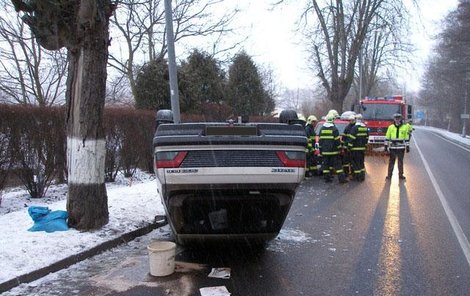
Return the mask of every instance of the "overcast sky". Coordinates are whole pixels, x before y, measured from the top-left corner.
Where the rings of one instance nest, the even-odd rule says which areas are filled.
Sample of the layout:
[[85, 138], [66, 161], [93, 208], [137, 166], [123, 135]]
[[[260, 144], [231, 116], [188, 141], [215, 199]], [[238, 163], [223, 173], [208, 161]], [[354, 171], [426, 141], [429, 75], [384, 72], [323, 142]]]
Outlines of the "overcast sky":
[[[237, 21], [247, 27], [247, 33], [249, 37], [244, 47], [247, 53], [252, 56], [257, 64], [270, 65], [274, 70], [276, 75], [282, 86], [294, 89], [308, 87], [312, 78], [306, 66], [306, 55], [303, 47], [298, 45], [300, 36], [295, 35], [296, 23], [299, 19], [303, 1], [290, 1], [297, 5], [282, 6], [273, 10], [269, 9], [274, 0], [252, 0], [248, 1], [238, 1], [240, 8], [244, 10]], [[415, 26], [413, 38], [418, 49], [416, 65], [417, 69], [404, 74], [404, 81], [408, 81], [407, 90], [416, 90], [419, 86], [419, 79], [422, 69], [419, 65], [425, 62], [431, 48], [432, 38], [439, 30], [439, 21], [452, 9], [456, 8], [458, 0], [419, 0], [421, 4], [421, 26]]]

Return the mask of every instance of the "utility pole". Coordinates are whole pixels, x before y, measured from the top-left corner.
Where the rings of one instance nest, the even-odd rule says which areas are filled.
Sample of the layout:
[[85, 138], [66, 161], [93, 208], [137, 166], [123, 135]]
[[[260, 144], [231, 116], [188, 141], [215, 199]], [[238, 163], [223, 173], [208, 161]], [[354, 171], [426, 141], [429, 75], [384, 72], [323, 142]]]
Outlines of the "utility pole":
[[465, 93], [464, 110], [464, 114], [462, 114], [463, 123], [462, 132], [461, 136], [465, 138], [466, 136], [466, 122], [468, 118], [467, 109], [467, 104], [468, 92], [466, 88]]
[[166, 32], [168, 44], [168, 59], [169, 77], [171, 101], [171, 109], [173, 113], [173, 118], [175, 123], [180, 123], [180, 111], [179, 100], [178, 85], [176, 64], [175, 55], [173, 24], [172, 13], [171, 0], [165, 0], [165, 10], [166, 28]]
[[363, 59], [362, 52], [363, 54], [362, 45], [359, 52], [359, 99], [358, 101], [359, 103], [361, 99], [362, 101], [362, 96], [363, 96], [362, 92], [363, 86]]
[[466, 136], [466, 127], [467, 119], [469, 119], [469, 114], [467, 113], [467, 109], [468, 91], [468, 82], [470, 78], [470, 72], [467, 70], [466, 69], [465, 76], [465, 89], [464, 108], [464, 112], [465, 113], [461, 114], [461, 118], [463, 121], [462, 133], [461, 136], [465, 138]]

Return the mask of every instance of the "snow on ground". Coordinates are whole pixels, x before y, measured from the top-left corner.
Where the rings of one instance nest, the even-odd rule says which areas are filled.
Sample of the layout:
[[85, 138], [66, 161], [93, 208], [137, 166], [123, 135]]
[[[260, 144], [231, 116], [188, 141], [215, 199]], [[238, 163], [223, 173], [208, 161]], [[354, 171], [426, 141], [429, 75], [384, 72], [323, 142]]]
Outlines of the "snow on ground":
[[465, 144], [470, 146], [470, 138], [467, 134], [465, 138], [460, 135], [462, 134], [453, 133], [449, 132], [446, 130], [432, 127], [426, 126], [420, 126], [417, 128], [421, 128], [431, 130], [444, 136], [452, 140]]
[[45, 198], [35, 200], [30, 198], [26, 191], [16, 188], [11, 191], [4, 193], [0, 210], [0, 227], [1, 231], [0, 240], [0, 283], [49, 265], [70, 256], [92, 248], [101, 243], [105, 242], [152, 223], [156, 215], [164, 214], [164, 210], [157, 192], [157, 179], [141, 173], [132, 181], [122, 178], [112, 184], [107, 185], [109, 216], [109, 223], [99, 230], [92, 232], [80, 232], [74, 229], [50, 233], [42, 232], [31, 232], [27, 230], [34, 224], [26, 209], [32, 205], [47, 206], [52, 210], [66, 210], [66, 195], [67, 185], [52, 186], [48, 191]]
[[[0, 267], [0, 283], [7, 281], [16, 277], [46, 266], [82, 251], [90, 249], [101, 243], [115, 238], [153, 222], [155, 215], [165, 214], [157, 192], [157, 180], [152, 176], [138, 172], [132, 182], [128, 179], [121, 177], [114, 183], [107, 184], [108, 203], [110, 218], [109, 223], [101, 229], [94, 232], [81, 232], [71, 229], [67, 231], [50, 233], [42, 232], [32, 232], [26, 231], [34, 224], [27, 211], [28, 207], [34, 205], [47, 206], [52, 210], [66, 210], [66, 201], [67, 185], [54, 185], [49, 188], [46, 197], [37, 200], [31, 199], [26, 191], [20, 188], [13, 188], [4, 192], [2, 202], [0, 206]], [[269, 249], [273, 251], [282, 251], [280, 244], [284, 241], [294, 242], [309, 241], [309, 237], [295, 230], [283, 229], [277, 239], [271, 243]], [[466, 144], [470, 146], [470, 137], [464, 138], [457, 134], [450, 133], [444, 130], [430, 127], [416, 127], [432, 130], [450, 139]]]

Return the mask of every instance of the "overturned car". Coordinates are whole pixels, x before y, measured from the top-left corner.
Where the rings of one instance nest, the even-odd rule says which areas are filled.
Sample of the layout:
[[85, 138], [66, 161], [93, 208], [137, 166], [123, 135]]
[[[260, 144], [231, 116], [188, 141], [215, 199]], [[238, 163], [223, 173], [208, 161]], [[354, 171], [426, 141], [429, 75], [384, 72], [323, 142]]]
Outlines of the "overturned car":
[[303, 179], [305, 171], [305, 158], [306, 136], [302, 126], [279, 123], [199, 123], [159, 124], [153, 140], [155, 169], [159, 182], [159, 189], [169, 223], [179, 244], [183, 244], [198, 241], [208, 241], [228, 239], [239, 240], [267, 241], [277, 236], [291, 207], [298, 186]]

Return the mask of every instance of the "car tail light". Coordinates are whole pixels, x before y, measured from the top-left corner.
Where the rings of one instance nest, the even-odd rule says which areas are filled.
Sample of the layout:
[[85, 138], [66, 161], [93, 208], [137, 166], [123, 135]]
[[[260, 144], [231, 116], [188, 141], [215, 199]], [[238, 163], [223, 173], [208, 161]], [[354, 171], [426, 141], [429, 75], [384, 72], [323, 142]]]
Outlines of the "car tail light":
[[174, 151], [170, 152], [157, 152], [155, 162], [155, 166], [157, 169], [162, 168], [176, 168], [180, 166], [187, 154], [187, 151]]
[[285, 167], [301, 167], [301, 168], [305, 167], [306, 162], [305, 157], [305, 152], [295, 151], [276, 151], [276, 154]]

